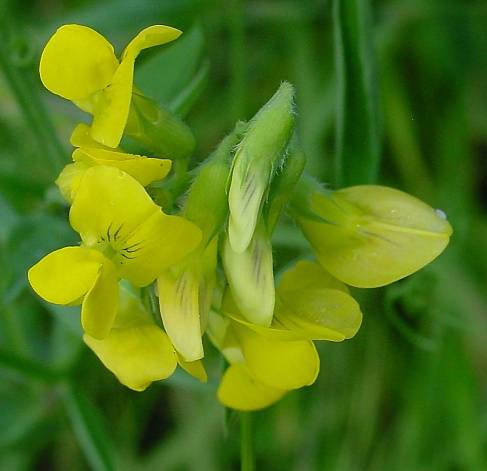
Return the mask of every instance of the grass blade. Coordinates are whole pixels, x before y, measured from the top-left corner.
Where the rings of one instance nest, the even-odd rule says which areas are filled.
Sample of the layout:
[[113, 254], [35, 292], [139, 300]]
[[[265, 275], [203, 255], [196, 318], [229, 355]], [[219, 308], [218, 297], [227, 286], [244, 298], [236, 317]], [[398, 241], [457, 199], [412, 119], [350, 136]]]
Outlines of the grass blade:
[[334, 7], [335, 55], [337, 82], [336, 147], [336, 185], [344, 186], [374, 182], [377, 178], [380, 150], [380, 136], [377, 97], [377, 82], [375, 78], [375, 63], [372, 44], [372, 31], [370, 15], [370, 5], [368, 0], [335, 0]]

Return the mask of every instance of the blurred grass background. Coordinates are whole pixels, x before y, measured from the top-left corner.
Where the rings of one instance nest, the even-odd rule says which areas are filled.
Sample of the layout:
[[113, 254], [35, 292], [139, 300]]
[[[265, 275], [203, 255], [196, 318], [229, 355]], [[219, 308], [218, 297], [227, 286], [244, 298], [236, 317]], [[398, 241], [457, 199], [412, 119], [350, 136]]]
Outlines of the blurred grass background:
[[[310, 172], [334, 187], [338, 182], [375, 181], [402, 189], [445, 211], [455, 230], [450, 247], [437, 261], [412, 277], [381, 290], [355, 292], [362, 302], [365, 323], [356, 338], [343, 344], [319, 343], [322, 371], [315, 386], [289, 395], [274, 407], [253, 415], [257, 470], [487, 470], [487, 152], [487, 6], [484, 1], [424, 0], [343, 1], [333, 12], [331, 1], [211, 0], [28, 0], [0, 3], [0, 447], [0, 470], [66, 469], [169, 470], [228, 470], [239, 468], [239, 420], [216, 403], [215, 390], [221, 368], [215, 352], [207, 345], [211, 383], [203, 386], [182, 373], [139, 394], [122, 387], [82, 344], [77, 310], [44, 304], [27, 286], [26, 269], [48, 251], [76, 241], [52, 182], [62, 164], [69, 159], [68, 137], [74, 125], [85, 117], [73, 106], [42, 89], [36, 68], [43, 45], [59, 25], [72, 22], [89, 25], [105, 35], [120, 50], [140, 28], [157, 22], [182, 28], [186, 34], [173, 46], [144, 53], [137, 65], [136, 83], [145, 92], [185, 117], [198, 138], [197, 159], [202, 160], [238, 119], [248, 119], [270, 97], [282, 80], [290, 80], [297, 88], [298, 125]], [[278, 268], [308, 250], [293, 225], [285, 223], [274, 238]]]

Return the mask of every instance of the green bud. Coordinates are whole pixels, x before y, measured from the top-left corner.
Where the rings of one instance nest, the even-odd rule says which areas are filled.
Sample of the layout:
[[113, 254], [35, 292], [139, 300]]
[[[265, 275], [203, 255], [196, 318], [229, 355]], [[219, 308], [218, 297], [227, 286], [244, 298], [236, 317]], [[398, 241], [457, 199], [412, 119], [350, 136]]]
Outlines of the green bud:
[[162, 157], [173, 159], [184, 159], [190, 156], [195, 147], [195, 139], [191, 130], [182, 120], [160, 105], [154, 102], [148, 98], [138, 93], [134, 92], [132, 97], [132, 101], [127, 125], [125, 130], [126, 134], [149, 149], [150, 151], [158, 154]]
[[217, 148], [197, 170], [197, 174], [192, 184], [185, 204], [183, 213], [185, 217], [199, 226], [203, 233], [202, 246], [206, 246], [220, 230], [225, 222], [228, 214], [228, 205], [226, 191], [230, 169], [231, 156], [236, 145], [241, 138], [242, 133], [246, 127], [246, 123], [237, 123], [233, 132], [223, 139]]
[[283, 82], [273, 97], [261, 109], [250, 122], [246, 133], [238, 148], [234, 159], [229, 192], [229, 208], [230, 212], [229, 229], [229, 239], [232, 249], [238, 253], [244, 252], [249, 246], [266, 196], [274, 173], [278, 167], [292, 134], [294, 123], [293, 101], [294, 95], [294, 87], [287, 82]]
[[273, 270], [272, 245], [263, 219], [261, 219], [255, 230], [250, 243], [246, 249], [240, 253], [233, 250], [228, 237], [224, 240], [223, 255], [223, 265], [232, 295], [242, 315], [249, 321], [255, 324], [266, 326], [271, 325], [275, 303], [275, 292]]

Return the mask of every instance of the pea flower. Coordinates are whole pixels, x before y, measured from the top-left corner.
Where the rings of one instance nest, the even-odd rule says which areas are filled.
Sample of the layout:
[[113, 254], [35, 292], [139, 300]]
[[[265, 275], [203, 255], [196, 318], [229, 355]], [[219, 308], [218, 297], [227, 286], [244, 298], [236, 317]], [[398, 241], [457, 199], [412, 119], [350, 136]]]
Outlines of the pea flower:
[[93, 138], [102, 144], [113, 148], [118, 146], [127, 123], [132, 99], [134, 67], [135, 61], [140, 52], [145, 49], [170, 42], [178, 38], [183, 33], [175, 28], [162, 25], [154, 25], [144, 29], [130, 42], [123, 52], [119, 61], [115, 55], [113, 47], [101, 34], [86, 26], [70, 24], [60, 27], [47, 43], [41, 56], [40, 65], [40, 76], [43, 84], [49, 91], [71, 101], [84, 111], [94, 115], [90, 133]]
[[209, 337], [222, 352], [231, 365], [223, 376], [218, 392], [219, 400], [229, 407], [244, 410], [251, 410], [267, 406], [279, 399], [288, 391], [312, 384], [316, 379], [319, 369], [319, 358], [313, 345], [314, 340], [342, 341], [353, 337], [361, 326], [362, 316], [359, 306], [350, 295], [346, 286], [334, 278], [314, 262], [302, 261], [284, 273], [277, 290], [277, 302], [272, 324], [268, 327], [251, 324], [240, 314], [229, 290], [225, 294], [221, 309], [227, 318], [213, 314], [210, 320]]
[[325, 269], [338, 279], [352, 286], [363, 288], [379, 287], [394, 282], [415, 272], [436, 258], [448, 244], [452, 229], [443, 213], [434, 209], [412, 196], [398, 190], [382, 186], [365, 185], [346, 188], [334, 192], [322, 190], [316, 187], [306, 189], [306, 204], [301, 204], [295, 214], [304, 234], [312, 246], [319, 261]]
[[104, 166], [96, 166], [86, 170], [79, 185], [69, 214], [71, 227], [80, 234], [82, 242], [81, 246], [63, 248], [50, 253], [30, 269], [28, 275], [31, 286], [43, 299], [56, 304], [82, 304], [81, 320], [85, 333], [99, 340], [107, 337], [114, 322], [118, 303], [118, 280], [124, 278], [137, 287], [146, 286], [153, 282], [159, 274], [172, 265], [179, 262], [199, 244], [202, 232], [192, 223], [181, 217], [165, 214], [151, 199], [140, 184], [126, 173], [116, 168]]
[[84, 173], [87, 169], [97, 165], [111, 166], [122, 170], [137, 180], [144, 187], [156, 181], [164, 179], [171, 169], [172, 161], [168, 159], [154, 158], [126, 153], [120, 149], [113, 149], [102, 145], [93, 140], [89, 134], [89, 126], [80, 123], [75, 129], [71, 137], [71, 143], [77, 147], [72, 154], [73, 163], [66, 165], [58, 177], [56, 183], [67, 202], [71, 203]]
[[84, 341], [100, 360], [117, 378], [124, 385], [136, 391], [143, 391], [154, 381], [162, 380], [172, 375], [178, 363], [188, 372], [202, 381], [206, 381], [206, 373], [201, 362], [188, 363], [179, 361], [178, 356], [164, 330], [156, 325], [150, 313], [146, 310], [139, 297], [133, 291], [121, 286], [120, 291], [120, 300], [113, 327], [107, 337], [103, 339], [97, 339], [85, 333], [83, 337]]

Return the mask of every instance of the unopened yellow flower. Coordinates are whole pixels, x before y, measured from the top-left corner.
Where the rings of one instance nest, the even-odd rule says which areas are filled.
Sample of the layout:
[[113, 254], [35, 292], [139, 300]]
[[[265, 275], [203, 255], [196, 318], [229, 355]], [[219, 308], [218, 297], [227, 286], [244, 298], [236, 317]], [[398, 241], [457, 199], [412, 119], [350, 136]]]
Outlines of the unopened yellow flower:
[[71, 101], [85, 111], [93, 115], [91, 135], [96, 141], [113, 148], [118, 146], [127, 122], [132, 97], [134, 66], [136, 58], [143, 49], [171, 42], [180, 36], [181, 31], [168, 26], [154, 25], [144, 29], [130, 42], [123, 52], [119, 61], [115, 55], [113, 47], [101, 34], [86, 26], [71, 24], [60, 27], [47, 43], [42, 54], [40, 64], [40, 77], [45, 87], [52, 92]]
[[216, 283], [217, 248], [217, 238], [215, 237], [207, 246], [195, 251], [190, 258], [182, 264], [170, 268], [161, 274], [157, 281], [159, 301], [161, 316], [164, 326], [170, 338], [176, 349], [185, 361], [196, 361], [204, 356], [202, 338], [211, 304], [213, 291]]
[[225, 356], [231, 365], [224, 375], [218, 391], [219, 400], [229, 407], [244, 410], [251, 410], [265, 407], [278, 400], [288, 391], [312, 384], [315, 380], [319, 370], [319, 359], [312, 340], [340, 341], [353, 337], [361, 326], [362, 316], [359, 306], [349, 294], [346, 286], [327, 273], [316, 263], [304, 261], [298, 263], [284, 274], [277, 290], [277, 302], [272, 324], [268, 327], [253, 324], [244, 319], [232, 298], [230, 291], [226, 292], [221, 309], [231, 320], [212, 314], [209, 333], [212, 340]]
[[452, 229], [443, 213], [435, 210], [416, 198], [398, 190], [381, 186], [368, 185], [351, 187], [328, 193], [317, 191], [311, 195], [310, 206], [307, 210], [312, 217], [305, 213], [297, 216], [302, 230], [313, 247], [319, 262], [334, 276], [349, 285], [364, 288], [378, 287], [394, 282], [415, 272], [436, 258], [447, 246]]
[[31, 268], [28, 274], [30, 283], [36, 292], [47, 301], [57, 304], [82, 304], [81, 319], [84, 330], [90, 336], [101, 339], [108, 335], [115, 319], [118, 301], [118, 279], [125, 278], [138, 287], [146, 286], [153, 282], [159, 274], [188, 255], [199, 243], [201, 236], [199, 228], [183, 218], [164, 214], [159, 206], [154, 203], [139, 183], [126, 173], [113, 167], [97, 166], [87, 169], [80, 183], [70, 210], [70, 225], [81, 235], [82, 243], [81, 247], [68, 247], [54, 251]]
[[77, 147], [72, 154], [73, 163], [66, 166], [57, 178], [56, 182], [63, 196], [68, 202], [72, 202], [83, 175], [87, 169], [97, 165], [103, 165], [117, 168], [125, 172], [137, 180], [141, 185], [146, 186], [156, 181], [164, 179], [170, 171], [172, 163], [170, 159], [152, 158], [144, 156], [126, 153], [120, 149], [112, 149], [94, 141], [89, 134], [89, 126], [80, 123], [75, 129], [71, 137], [71, 143]]
[[275, 293], [273, 267], [272, 244], [264, 220], [260, 220], [254, 232], [250, 243], [243, 252], [239, 253], [234, 250], [231, 244], [229, 235], [224, 239], [222, 258], [226, 276], [234, 299], [242, 315], [249, 321], [257, 325], [267, 326], [271, 325], [275, 303]]

